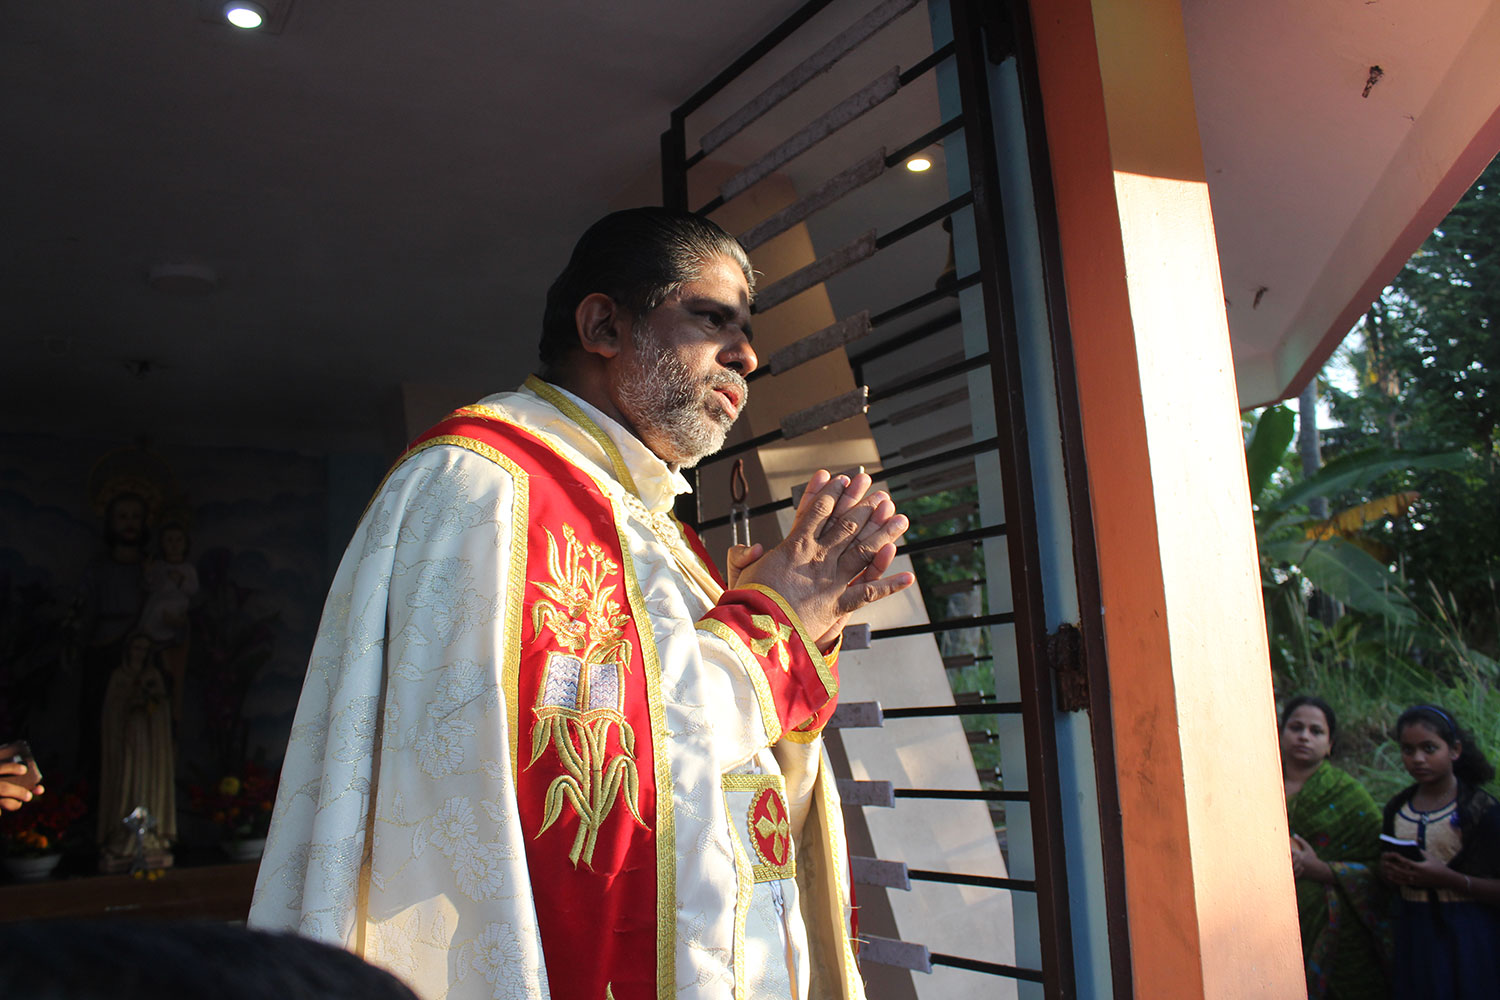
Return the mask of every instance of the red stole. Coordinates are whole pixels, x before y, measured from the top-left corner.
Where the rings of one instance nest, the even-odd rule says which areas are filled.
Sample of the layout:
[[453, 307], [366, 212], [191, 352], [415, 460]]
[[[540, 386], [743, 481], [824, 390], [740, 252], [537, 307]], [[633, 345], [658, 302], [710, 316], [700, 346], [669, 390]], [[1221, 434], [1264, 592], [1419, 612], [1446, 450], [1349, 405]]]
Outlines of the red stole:
[[516, 514], [528, 518], [518, 670], [505, 672], [512, 727], [512, 769], [525, 850], [551, 994], [572, 999], [653, 1000], [675, 992], [675, 845], [672, 832], [670, 770], [657, 757], [664, 724], [659, 703], [659, 667], [649, 629], [637, 629], [631, 594], [638, 595], [610, 501], [593, 480], [525, 430], [470, 408], [450, 415], [413, 444], [453, 444], [496, 458], [496, 452], [518, 468]]

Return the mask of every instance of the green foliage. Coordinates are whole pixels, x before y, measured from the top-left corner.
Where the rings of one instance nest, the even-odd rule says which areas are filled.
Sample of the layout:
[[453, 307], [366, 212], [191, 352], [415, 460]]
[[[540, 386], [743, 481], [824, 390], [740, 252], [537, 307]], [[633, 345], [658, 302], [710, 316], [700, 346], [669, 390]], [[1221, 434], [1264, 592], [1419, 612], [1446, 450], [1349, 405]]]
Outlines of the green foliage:
[[1284, 460], [1295, 433], [1296, 415], [1286, 406], [1278, 405], [1264, 409], [1253, 425], [1253, 430], [1246, 448], [1246, 459], [1252, 504], [1259, 504], [1263, 493]]
[[[949, 549], [936, 549], [913, 557], [913, 567], [930, 621], [937, 621], [954, 616], [949, 608], [949, 590], [967, 581], [980, 581], [978, 593], [986, 595], [983, 551], [979, 545], [965, 544]], [[979, 527], [977, 485], [902, 500], [899, 507], [913, 523], [906, 536], [909, 542], [936, 539]], [[975, 664], [946, 671], [954, 693], [980, 692], [992, 694], [996, 690], [990, 652], [989, 629], [976, 629], [971, 636], [965, 632], [941, 634], [938, 640], [948, 654], [964, 644], [975, 654]], [[999, 748], [992, 743], [971, 744], [976, 769], [999, 769]], [[995, 726], [994, 717], [966, 716], [962, 720], [965, 730], [980, 733]], [[987, 613], [987, 599], [975, 612]], [[988, 787], [999, 787], [995, 782], [985, 782]]]
[[1500, 163], [1493, 163], [1367, 314], [1345, 357], [1360, 379], [1357, 390], [1331, 392], [1332, 413], [1346, 426], [1330, 437], [1335, 451], [1345, 451], [1375, 442], [1410, 450], [1459, 452], [1462, 461], [1431, 469], [1391, 470], [1380, 483], [1387, 490], [1414, 489], [1422, 494], [1410, 517], [1386, 528], [1384, 541], [1401, 554], [1404, 575], [1418, 586], [1453, 595], [1458, 622], [1469, 641], [1493, 655], [1500, 651], [1500, 604], [1495, 595], [1500, 573], [1500, 355]]
[[[1341, 726], [1335, 758], [1382, 802], [1410, 782], [1389, 732], [1400, 712], [1414, 703], [1444, 704], [1493, 758], [1500, 750], [1500, 601], [1496, 595], [1500, 572], [1500, 339], [1493, 328], [1500, 319], [1500, 166], [1497, 160], [1371, 309], [1340, 359], [1358, 377], [1355, 389], [1326, 388], [1337, 426], [1324, 432], [1325, 467], [1304, 480], [1298, 468], [1279, 465], [1265, 473], [1266, 456], [1260, 456], [1257, 515], [1275, 686], [1281, 699], [1300, 693], [1317, 693], [1335, 707]], [[1324, 495], [1335, 509], [1400, 495], [1402, 508], [1410, 492], [1418, 495], [1406, 515], [1365, 524], [1357, 537], [1329, 537], [1314, 543], [1300, 512], [1309, 498]], [[1340, 617], [1309, 614], [1312, 584], [1354, 609]], [[1247, 446], [1247, 462], [1269, 415], [1261, 415]], [[1283, 436], [1267, 434], [1266, 451]]]

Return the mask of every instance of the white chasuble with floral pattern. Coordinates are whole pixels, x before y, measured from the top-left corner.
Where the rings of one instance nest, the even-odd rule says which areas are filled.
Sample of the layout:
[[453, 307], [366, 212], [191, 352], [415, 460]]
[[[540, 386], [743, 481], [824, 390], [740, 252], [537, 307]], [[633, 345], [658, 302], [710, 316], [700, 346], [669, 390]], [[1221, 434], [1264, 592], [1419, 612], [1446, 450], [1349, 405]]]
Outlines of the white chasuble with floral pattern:
[[838, 803], [818, 734], [834, 707], [838, 678], [779, 595], [762, 587], [723, 592], [694, 538], [669, 513], [685, 482], [622, 427], [572, 395], [532, 378], [524, 388], [458, 411], [416, 442], [388, 476], [357, 529], [330, 593], [295, 721], [249, 922], [256, 927], [290, 929], [349, 948], [401, 976], [424, 998], [576, 997], [585, 1000], [861, 996], [850, 947], [848, 868]]

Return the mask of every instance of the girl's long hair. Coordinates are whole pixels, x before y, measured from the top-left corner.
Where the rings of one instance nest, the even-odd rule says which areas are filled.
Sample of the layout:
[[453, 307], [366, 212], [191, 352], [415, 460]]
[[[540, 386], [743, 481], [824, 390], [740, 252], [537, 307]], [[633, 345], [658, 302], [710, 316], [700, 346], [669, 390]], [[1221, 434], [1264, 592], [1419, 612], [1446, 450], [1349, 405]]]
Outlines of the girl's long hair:
[[1461, 727], [1452, 713], [1439, 706], [1431, 705], [1415, 705], [1403, 712], [1397, 721], [1394, 732], [1395, 737], [1399, 742], [1400, 734], [1405, 727], [1413, 723], [1421, 723], [1431, 728], [1442, 740], [1450, 745], [1457, 743], [1461, 749], [1460, 756], [1454, 763], [1453, 770], [1456, 777], [1472, 786], [1484, 785], [1494, 777], [1496, 771], [1470, 732]]

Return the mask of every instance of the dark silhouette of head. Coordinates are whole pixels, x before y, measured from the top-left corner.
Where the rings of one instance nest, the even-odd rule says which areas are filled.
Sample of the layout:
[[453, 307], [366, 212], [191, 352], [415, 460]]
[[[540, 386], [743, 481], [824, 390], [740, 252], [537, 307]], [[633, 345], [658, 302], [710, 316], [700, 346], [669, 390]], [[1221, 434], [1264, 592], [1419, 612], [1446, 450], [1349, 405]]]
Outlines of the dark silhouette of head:
[[753, 297], [755, 281], [747, 255], [736, 239], [711, 221], [692, 214], [653, 207], [644, 207], [611, 213], [592, 225], [579, 239], [565, 268], [552, 284], [547, 295], [538, 354], [544, 371], [562, 363], [579, 344], [575, 313], [581, 300], [593, 293], [605, 293], [639, 319], [653, 310], [684, 284], [696, 279], [703, 264], [720, 255], [730, 258], [742, 269]]

